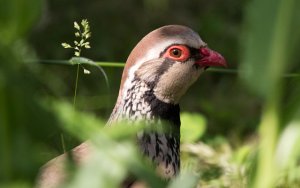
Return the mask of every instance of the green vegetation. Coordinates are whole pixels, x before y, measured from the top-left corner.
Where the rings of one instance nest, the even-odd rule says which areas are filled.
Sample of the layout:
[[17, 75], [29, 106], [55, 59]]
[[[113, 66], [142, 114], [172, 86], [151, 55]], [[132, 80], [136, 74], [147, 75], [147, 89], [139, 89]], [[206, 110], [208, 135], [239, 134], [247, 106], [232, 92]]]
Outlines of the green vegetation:
[[75, 20], [74, 25], [75, 30], [76, 28], [75, 37], [80, 39], [79, 41], [75, 40], [74, 42], [74, 46], [71, 45], [67, 43], [62, 43], [61, 45], [65, 48], [73, 48], [74, 50], [74, 55], [78, 57], [81, 55], [81, 51], [83, 47], [87, 49], [91, 48], [90, 46], [90, 42], [87, 41], [87, 39], [91, 37], [90, 27], [88, 21], [85, 19], [81, 21], [81, 27]]
[[[51, 158], [71, 149], [83, 140], [90, 139], [97, 149], [92, 160], [80, 169], [71, 170], [72, 176], [64, 187], [117, 187], [129, 174], [147, 182], [152, 187], [194, 187], [198, 185], [205, 188], [216, 187], [251, 187], [255, 188], [288, 187], [300, 187], [300, 66], [299, 62], [300, 38], [300, 2], [295, 0], [209, 1], [148, 1], [101, 1], [82, 2], [77, 4], [56, 0], [50, 1], [28, 0], [3, 0], [0, 9], [0, 187], [32, 187], [34, 183], [40, 167]], [[147, 162], [140, 155], [136, 147], [134, 137], [143, 126], [137, 126], [129, 129], [124, 125], [106, 129], [105, 124], [112, 109], [118, 92], [122, 64], [113, 62], [124, 61], [136, 42], [149, 31], [160, 26], [174, 23], [188, 25], [196, 30], [207, 43], [225, 56], [230, 66], [229, 70], [213, 69], [204, 74], [200, 79], [189, 91], [182, 102], [182, 174], [170, 182], [165, 182], [158, 177]], [[73, 48], [74, 52], [59, 47], [61, 41], [73, 41], [70, 26], [74, 23], [75, 30], [75, 44], [62, 43], [64, 48]], [[84, 52], [84, 56], [102, 62], [97, 62], [83, 57], [82, 48], [90, 48], [90, 42], [94, 48]], [[90, 23], [84, 20], [78, 24], [75, 20], [82, 20], [81, 16], [87, 18]], [[67, 60], [69, 56], [79, 56]], [[93, 38], [89, 37], [92, 30]], [[79, 71], [80, 65], [84, 71]]]

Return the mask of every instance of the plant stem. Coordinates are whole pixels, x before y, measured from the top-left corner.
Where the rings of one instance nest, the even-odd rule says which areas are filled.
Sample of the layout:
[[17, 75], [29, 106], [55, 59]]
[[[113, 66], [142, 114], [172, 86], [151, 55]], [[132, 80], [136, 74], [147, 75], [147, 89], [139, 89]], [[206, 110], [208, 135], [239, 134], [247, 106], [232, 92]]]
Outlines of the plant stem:
[[64, 138], [63, 134], [61, 134], [61, 141], [62, 145], [63, 153], [66, 153], [66, 150]]
[[81, 64], [77, 64], [77, 71], [76, 76], [75, 87], [74, 92], [73, 105], [74, 109], [76, 104], [77, 91], [78, 85], [79, 71], [79, 65]]
[[274, 153], [276, 145], [278, 133], [279, 125], [279, 111], [278, 113], [279, 106], [278, 101], [280, 97], [279, 91], [272, 99], [268, 100], [265, 106], [263, 111], [262, 118], [259, 128], [260, 142], [260, 148], [258, 158], [258, 168], [256, 176], [256, 180], [253, 187], [258, 188], [268, 188], [273, 187], [276, 176], [278, 175], [276, 165], [274, 159]]
[[293, 9], [295, 0], [280, 0], [278, 6], [278, 11], [276, 21], [273, 32], [272, 44], [270, 48], [268, 60], [272, 66], [272, 73], [269, 78], [272, 82], [272, 86], [267, 96], [263, 111], [262, 118], [259, 129], [260, 139], [260, 150], [258, 156], [258, 164], [255, 182], [253, 188], [269, 188], [274, 187], [276, 181], [280, 174], [278, 170], [278, 166], [275, 160], [275, 151], [280, 124], [280, 100], [282, 97], [282, 81], [279, 76], [284, 72], [287, 59], [287, 50], [289, 46], [288, 36], [290, 32]]

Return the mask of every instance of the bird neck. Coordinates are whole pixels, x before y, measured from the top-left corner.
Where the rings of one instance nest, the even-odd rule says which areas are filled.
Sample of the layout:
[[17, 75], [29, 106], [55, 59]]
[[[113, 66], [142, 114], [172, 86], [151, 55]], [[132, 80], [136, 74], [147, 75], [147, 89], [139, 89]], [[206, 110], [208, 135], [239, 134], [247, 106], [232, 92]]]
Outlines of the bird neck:
[[180, 124], [180, 118], [179, 114], [180, 110], [178, 104], [173, 104], [162, 101], [156, 97], [154, 93], [153, 86], [144, 82], [138, 78], [134, 78], [126, 87], [120, 90], [119, 96], [116, 104], [110, 117], [108, 124], [111, 124], [119, 121], [126, 120], [134, 122], [138, 120], [143, 120], [147, 122], [152, 122], [148, 120], [163, 120], [175, 125], [179, 128]]
[[109, 120], [109, 124], [123, 120], [126, 120], [133, 123], [139, 120], [143, 120], [147, 125], [167, 127], [168, 131], [164, 132], [150, 131], [152, 132], [142, 132], [137, 135], [139, 145], [143, 154], [149, 157], [156, 165], [160, 174], [165, 177], [169, 178], [175, 175], [179, 172], [180, 164], [180, 109], [178, 104], [172, 104], [166, 103], [158, 99], [154, 94], [152, 86], [145, 83], [139, 79], [135, 78], [122, 93], [122, 96], [119, 96], [117, 103]]

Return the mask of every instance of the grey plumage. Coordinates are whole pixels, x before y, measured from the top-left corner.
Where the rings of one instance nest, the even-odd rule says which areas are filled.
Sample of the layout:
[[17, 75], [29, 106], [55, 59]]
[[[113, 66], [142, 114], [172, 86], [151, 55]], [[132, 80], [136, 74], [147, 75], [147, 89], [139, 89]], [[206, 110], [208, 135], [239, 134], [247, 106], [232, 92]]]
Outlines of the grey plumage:
[[[129, 122], [141, 120], [149, 126], [171, 126], [172, 128], [169, 132], [163, 133], [152, 132], [140, 133], [138, 136], [138, 140], [142, 153], [149, 157], [160, 169], [159, 170], [162, 176], [169, 178], [178, 173], [180, 165], [179, 146], [180, 148], [180, 130], [179, 107], [178, 105], [168, 104], [161, 101], [155, 97], [153, 89], [150, 85], [145, 83], [138, 78], [134, 78], [131, 89], [128, 89], [127, 94], [124, 99], [124, 106], [117, 106], [118, 110], [111, 116], [114, 118], [109, 120], [112, 122], [125, 119], [130, 121]], [[171, 125], [162, 125], [162, 122], [168, 123]]]

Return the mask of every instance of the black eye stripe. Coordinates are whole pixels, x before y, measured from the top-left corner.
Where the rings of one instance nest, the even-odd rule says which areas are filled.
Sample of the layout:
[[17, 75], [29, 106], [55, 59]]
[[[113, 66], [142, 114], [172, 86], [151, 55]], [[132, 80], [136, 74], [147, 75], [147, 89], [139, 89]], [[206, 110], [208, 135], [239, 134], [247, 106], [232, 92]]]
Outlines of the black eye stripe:
[[190, 47], [187, 48], [190, 50], [191, 57], [193, 57], [199, 55], [199, 49], [194, 48]]
[[202, 56], [200, 52], [199, 53], [199, 49], [194, 48], [190, 47], [189, 48], [191, 55], [190, 59], [191, 58], [192, 58], [196, 60], [198, 60], [202, 58]]

